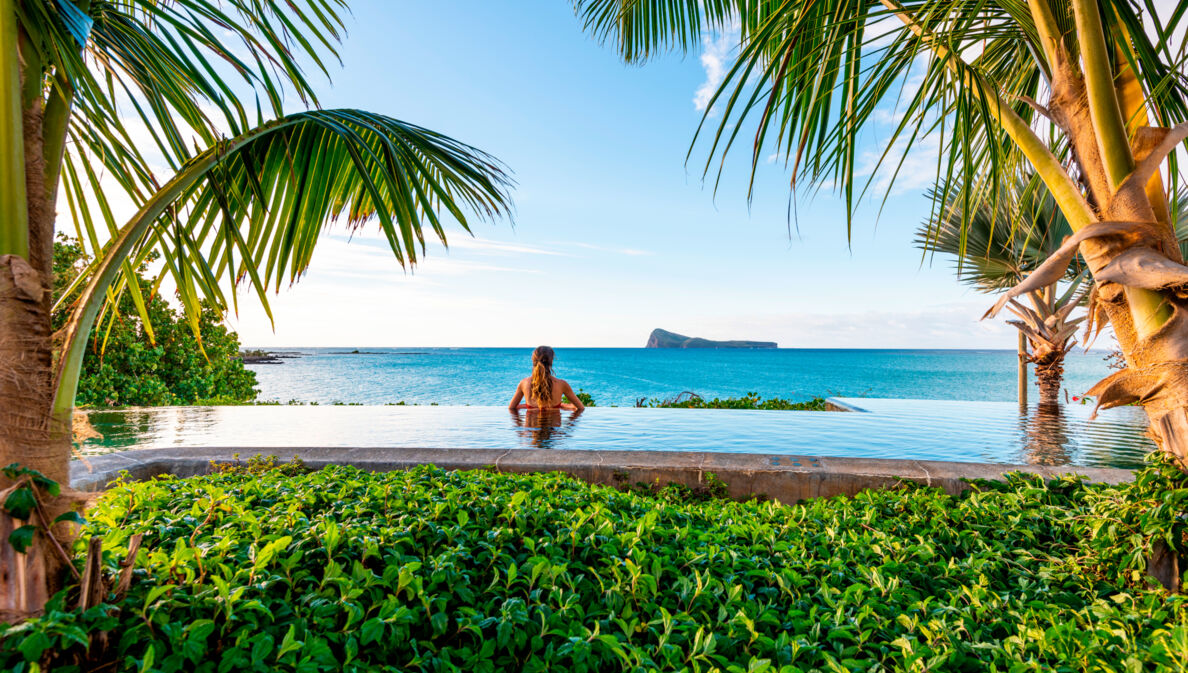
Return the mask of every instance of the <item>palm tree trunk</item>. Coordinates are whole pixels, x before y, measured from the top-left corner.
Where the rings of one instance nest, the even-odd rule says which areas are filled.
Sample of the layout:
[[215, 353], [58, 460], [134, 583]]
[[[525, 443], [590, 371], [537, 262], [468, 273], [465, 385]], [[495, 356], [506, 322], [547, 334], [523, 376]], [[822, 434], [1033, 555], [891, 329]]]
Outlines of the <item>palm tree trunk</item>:
[[[69, 483], [70, 418], [52, 416], [54, 392], [51, 315], [53, 210], [44, 183], [42, 149], [42, 106], [39, 98], [22, 111], [28, 258], [15, 254], [0, 255], [0, 467], [15, 463], [34, 470], [66, 487]], [[0, 543], [0, 612], [6, 618], [20, 618], [41, 612], [48, 597], [60, 586], [64, 562], [45, 535], [35, 535], [33, 546], [24, 554], [18, 554], [8, 543], [6, 533]], [[49, 519], [73, 505], [71, 496], [65, 496], [44, 504]], [[23, 524], [0, 511], [0, 530], [11, 530]], [[0, 475], [0, 492], [12, 484]], [[63, 538], [68, 531], [56, 530]]]
[[1018, 401], [1021, 408], [1025, 409], [1027, 406], [1028, 385], [1027, 378], [1028, 356], [1026, 335], [1021, 331], [1018, 334]]
[[[1136, 244], [1161, 247], [1158, 242], [1127, 240], [1121, 237], [1084, 240], [1080, 249], [1098, 284], [1099, 298], [1126, 358], [1127, 369], [1104, 380], [1089, 391], [1105, 406], [1135, 402], [1143, 403], [1151, 422], [1152, 430], [1161, 449], [1188, 471], [1188, 376], [1182, 364], [1188, 361], [1188, 302], [1153, 283], [1142, 281], [1143, 269], [1136, 270], [1137, 280], [1124, 284], [1100, 280], [1102, 270]], [[1119, 175], [1151, 151], [1151, 139], [1140, 133], [1131, 157], [1117, 157], [1131, 150], [1114, 142], [1106, 149], [1099, 137], [1103, 131], [1094, 121], [1086, 92], [1094, 82], [1093, 68], [1083, 76], [1066, 61], [1059, 58], [1053, 68], [1052, 97], [1049, 107], [1054, 121], [1064, 130], [1088, 190], [1087, 197], [1101, 221], [1146, 223], [1164, 239], [1171, 236], [1166, 223], [1158, 221], [1146, 184], [1119, 184]], [[1179, 262], [1179, 250], [1170, 250], [1165, 253], [1170, 261]], [[1113, 91], [1113, 78], [1105, 78]], [[1097, 89], [1105, 89], [1105, 84], [1098, 81]]]
[[[60, 423], [52, 423], [49, 414], [52, 401], [52, 345], [47, 297], [49, 290], [42, 278], [23, 258], [13, 255], [0, 256], [0, 467], [16, 463], [39, 471], [62, 484], [68, 484], [69, 448], [69, 430]], [[9, 544], [7, 532], [0, 540], [0, 621], [37, 614], [60, 583], [62, 561], [49, 547], [50, 541], [38, 534], [27, 554], [17, 554]], [[0, 531], [10, 531], [24, 524], [0, 510]], [[55, 513], [69, 506], [69, 499], [48, 504]], [[12, 483], [0, 475], [0, 492]]]
[[1062, 386], [1063, 366], [1063, 357], [1054, 356], [1035, 362], [1035, 372], [1039, 396], [1039, 408], [1044, 409], [1054, 409], [1059, 407], [1059, 394]]

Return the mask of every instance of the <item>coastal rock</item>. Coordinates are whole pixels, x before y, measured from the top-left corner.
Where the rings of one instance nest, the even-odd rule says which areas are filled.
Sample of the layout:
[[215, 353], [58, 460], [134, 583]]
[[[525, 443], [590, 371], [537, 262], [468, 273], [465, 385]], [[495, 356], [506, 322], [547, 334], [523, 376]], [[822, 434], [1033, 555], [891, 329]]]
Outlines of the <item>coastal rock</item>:
[[711, 349], [722, 348], [745, 349], [777, 349], [777, 342], [737, 340], [717, 341], [694, 337], [690, 337], [657, 328], [650, 335], [645, 348], [702, 348]]
[[279, 353], [260, 350], [240, 351], [239, 358], [245, 365], [278, 364], [282, 364], [285, 359], [291, 359], [299, 357], [300, 353]]

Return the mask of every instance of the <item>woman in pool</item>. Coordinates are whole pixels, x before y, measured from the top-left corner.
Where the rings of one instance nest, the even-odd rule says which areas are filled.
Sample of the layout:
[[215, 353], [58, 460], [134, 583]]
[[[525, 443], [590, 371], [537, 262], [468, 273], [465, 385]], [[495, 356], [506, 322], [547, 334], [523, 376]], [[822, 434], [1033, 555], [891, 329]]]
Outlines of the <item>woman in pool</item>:
[[[552, 367], [554, 356], [554, 350], [547, 346], [540, 346], [534, 350], [532, 356], [533, 370], [531, 376], [520, 381], [508, 409], [515, 411], [521, 408], [533, 410], [549, 410], [562, 409], [581, 412], [586, 408], [567, 382], [552, 375]], [[527, 397], [527, 404], [520, 404]]]

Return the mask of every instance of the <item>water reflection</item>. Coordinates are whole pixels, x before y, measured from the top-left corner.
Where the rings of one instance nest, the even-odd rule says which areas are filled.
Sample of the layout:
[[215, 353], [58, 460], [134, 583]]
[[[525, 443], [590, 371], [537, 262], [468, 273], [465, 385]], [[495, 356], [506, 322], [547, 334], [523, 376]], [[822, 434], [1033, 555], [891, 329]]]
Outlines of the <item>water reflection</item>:
[[1070, 463], [1070, 448], [1074, 439], [1070, 436], [1068, 423], [1060, 406], [1040, 404], [1035, 407], [1029, 415], [1024, 408], [1020, 416], [1020, 421], [1023, 438], [1022, 452], [1027, 464], [1051, 466], [1064, 465]]
[[341, 406], [182, 407], [90, 412], [90, 422], [103, 437], [86, 440], [81, 451], [87, 455], [130, 449], [204, 447], [237, 447], [244, 451], [269, 451], [282, 455], [281, 449], [304, 446], [351, 447], [534, 448], [593, 450], [666, 450], [838, 456], [1022, 464], [1139, 467], [1144, 455], [1155, 448], [1147, 435], [1145, 414], [1137, 406], [1112, 409], [1089, 421], [1091, 406], [1066, 405], [1055, 413], [1042, 413], [1033, 406], [1022, 413], [1015, 403], [867, 399], [843, 400], [869, 413], [672, 409], [603, 408], [582, 415], [565, 411], [520, 410], [509, 421], [507, 407], [355, 407]]
[[567, 420], [560, 409], [542, 409], [530, 408], [525, 410], [515, 409], [510, 412], [517, 427], [517, 434], [525, 441], [534, 448], [550, 449], [555, 448], [573, 433], [577, 420], [581, 415], [582, 411], [573, 411]]
[[[1038, 405], [1028, 408], [1020, 408], [1018, 418], [1019, 449], [1017, 463], [1048, 466], [1072, 465], [1093, 465], [1134, 468], [1141, 466], [1145, 455], [1154, 448], [1147, 434], [1145, 416], [1139, 408], [1112, 409], [1110, 420], [1100, 416], [1094, 420], [1088, 420], [1089, 410], [1083, 406]], [[1121, 424], [1115, 420], [1119, 416], [1126, 416], [1130, 422]]]
[[160, 407], [156, 408], [133, 408], [121, 410], [93, 410], [87, 412], [87, 419], [99, 436], [85, 441], [81, 448], [82, 455], [94, 455], [135, 448], [158, 447], [184, 445], [192, 437], [209, 433], [218, 426], [221, 407]]

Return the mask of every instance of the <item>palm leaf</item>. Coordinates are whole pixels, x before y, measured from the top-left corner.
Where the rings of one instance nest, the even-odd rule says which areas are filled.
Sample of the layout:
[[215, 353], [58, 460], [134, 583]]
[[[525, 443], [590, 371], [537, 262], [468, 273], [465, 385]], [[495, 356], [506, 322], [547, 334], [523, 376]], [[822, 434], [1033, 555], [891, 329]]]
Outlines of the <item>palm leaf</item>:
[[[971, 216], [978, 201], [997, 198], [1007, 188], [998, 177], [1016, 175], [1043, 150], [1028, 138], [1027, 148], [1014, 140], [997, 118], [1002, 112], [985, 92], [1004, 102], [1015, 134], [1036, 130], [1058, 138], [1058, 130], [1028, 103], [1045, 90], [1050, 70], [1027, 2], [1020, 0], [784, 0], [574, 0], [575, 9], [590, 33], [612, 43], [624, 58], [637, 63], [668, 49], [691, 50], [707, 35], [735, 21], [741, 28], [738, 54], [704, 115], [689, 153], [703, 140], [707, 154], [702, 173], [721, 175], [728, 154], [745, 136], [751, 153], [751, 184], [762, 158], [776, 151], [792, 169], [792, 183], [831, 184], [844, 196], [850, 217], [867, 190], [878, 181], [891, 194], [907, 155], [927, 138], [940, 141], [936, 180], [958, 190]], [[1169, 43], [1183, 23], [1184, 9], [1178, 6], [1169, 17], [1160, 17], [1154, 6], [1134, 0], [1105, 0], [1104, 14], [1110, 37], [1138, 67], [1140, 83], [1160, 124], [1169, 125], [1187, 118], [1188, 83], [1180, 67], [1185, 54], [1172, 52]], [[900, 119], [877, 143], [886, 149], [867, 173], [856, 159], [872, 139], [869, 133], [889, 111]], [[1072, 57], [1078, 54], [1070, 6], [1053, 1], [1054, 20]], [[1080, 201], [1066, 175], [1061, 177], [1061, 204]], [[1044, 179], [1053, 182], [1056, 163], [1045, 158]], [[1140, 28], [1145, 17], [1157, 26], [1154, 39]], [[1049, 151], [1066, 152], [1059, 142], [1052, 142]], [[911, 30], [900, 23], [899, 17], [910, 18]], [[973, 178], [980, 173], [989, 179], [983, 183]]]
[[65, 409], [72, 405], [85, 340], [123, 263], [135, 268], [154, 246], [164, 252], [166, 272], [172, 275], [187, 315], [198, 316], [203, 298], [222, 304], [220, 285], [249, 281], [267, 307], [266, 291], [297, 280], [308, 267], [317, 242], [332, 222], [340, 220], [349, 231], [371, 221], [378, 223], [400, 265], [414, 265], [426, 249], [423, 229], [427, 223], [444, 245], [447, 241], [439, 212], [446, 211], [467, 232], [470, 227], [467, 210], [481, 220], [508, 214], [510, 178], [502, 164], [488, 154], [439, 133], [381, 115], [355, 110], [318, 110], [287, 115], [217, 144], [191, 158], [175, 177], [145, 201], [138, 214], [116, 232], [88, 272], [88, 282], [73, 307], [58, 368], [56, 408]]
[[[944, 254], [953, 260], [959, 279], [984, 291], [996, 291], [1011, 288], [1049, 257], [1072, 232], [1071, 226], [1048, 191], [1030, 174], [1024, 174], [998, 193], [998, 199], [982, 198], [971, 204], [964, 198], [969, 191], [950, 184], [939, 184], [928, 190], [928, 196], [938, 204], [932, 216], [921, 225], [916, 234], [915, 245], [928, 254]], [[1071, 280], [1083, 271], [1083, 266], [1075, 259], [1070, 265], [1067, 278]]]

